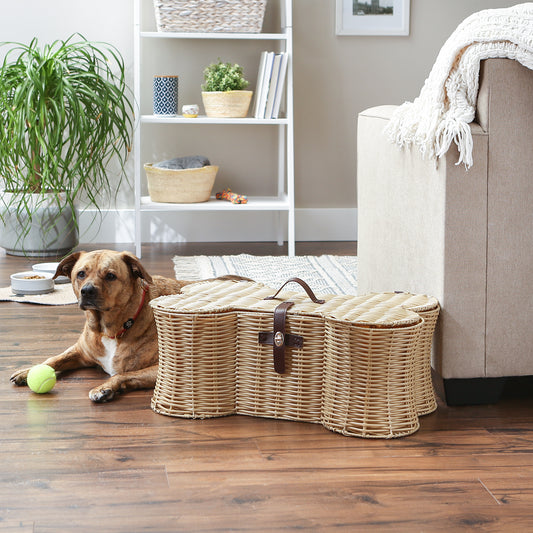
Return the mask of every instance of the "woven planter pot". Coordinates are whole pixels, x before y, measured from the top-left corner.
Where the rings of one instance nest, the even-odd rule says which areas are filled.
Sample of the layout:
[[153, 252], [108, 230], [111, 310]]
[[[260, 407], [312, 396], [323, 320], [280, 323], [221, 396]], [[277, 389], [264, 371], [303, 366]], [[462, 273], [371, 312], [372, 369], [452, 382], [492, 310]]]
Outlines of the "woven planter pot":
[[253, 93], [253, 91], [231, 91], [221, 92], [217, 91], [209, 92], [202, 92], [202, 98], [205, 111], [207, 116], [211, 118], [243, 118], [247, 116], [248, 111]]
[[152, 163], [144, 165], [147, 176], [148, 189], [151, 200], [155, 202], [172, 203], [194, 203], [205, 202], [209, 200], [219, 166], [210, 165], [201, 168], [185, 169], [170, 169], [153, 167]]

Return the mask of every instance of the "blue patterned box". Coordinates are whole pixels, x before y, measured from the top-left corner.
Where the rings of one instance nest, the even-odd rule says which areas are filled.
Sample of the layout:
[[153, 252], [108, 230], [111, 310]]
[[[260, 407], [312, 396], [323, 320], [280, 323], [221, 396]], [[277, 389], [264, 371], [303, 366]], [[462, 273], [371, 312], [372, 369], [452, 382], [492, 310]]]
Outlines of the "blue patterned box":
[[178, 76], [172, 75], [166, 76], [154, 76], [153, 83], [153, 109], [154, 115], [174, 116], [178, 114]]

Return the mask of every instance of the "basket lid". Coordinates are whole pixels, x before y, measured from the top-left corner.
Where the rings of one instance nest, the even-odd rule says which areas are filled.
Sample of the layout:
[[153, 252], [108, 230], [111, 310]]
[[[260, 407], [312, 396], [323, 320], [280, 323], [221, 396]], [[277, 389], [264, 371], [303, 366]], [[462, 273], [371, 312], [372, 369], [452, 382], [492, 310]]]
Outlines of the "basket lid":
[[[294, 302], [287, 315], [305, 315], [329, 318], [366, 326], [387, 327], [403, 327], [417, 324], [423, 319], [415, 312], [406, 308], [401, 303], [411, 299], [392, 294], [385, 298], [379, 295], [357, 296], [328, 294], [319, 296], [324, 300], [323, 304], [313, 303], [306, 294], [301, 292], [284, 291], [275, 299], [265, 300], [267, 296], [272, 296], [275, 291], [270, 287], [260, 283], [245, 281], [214, 280], [191, 284], [183, 287], [181, 294], [160, 297], [149, 302], [155, 313], [162, 312], [166, 314], [215, 313], [238, 311], [274, 312], [275, 308], [283, 301]], [[419, 301], [425, 301], [423, 296]]]

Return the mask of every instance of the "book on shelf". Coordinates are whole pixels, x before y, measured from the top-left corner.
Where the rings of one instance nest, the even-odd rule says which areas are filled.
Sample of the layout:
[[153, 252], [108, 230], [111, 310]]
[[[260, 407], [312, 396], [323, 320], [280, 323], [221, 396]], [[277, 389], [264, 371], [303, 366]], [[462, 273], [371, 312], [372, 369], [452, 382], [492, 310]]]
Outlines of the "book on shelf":
[[264, 112], [266, 105], [267, 92], [268, 88], [266, 86], [270, 78], [274, 56], [274, 52], [263, 51], [261, 55], [258, 74], [258, 78], [257, 82], [254, 115], [255, 118], [264, 118]]
[[259, 67], [254, 114], [255, 118], [269, 119], [278, 118], [283, 92], [286, 75], [288, 58], [287, 52], [277, 53], [264, 51], [261, 55]]
[[274, 98], [272, 113], [271, 118], [276, 119], [279, 117], [279, 112], [284, 90], [288, 59], [288, 54], [283, 52], [282, 56], [279, 70]]

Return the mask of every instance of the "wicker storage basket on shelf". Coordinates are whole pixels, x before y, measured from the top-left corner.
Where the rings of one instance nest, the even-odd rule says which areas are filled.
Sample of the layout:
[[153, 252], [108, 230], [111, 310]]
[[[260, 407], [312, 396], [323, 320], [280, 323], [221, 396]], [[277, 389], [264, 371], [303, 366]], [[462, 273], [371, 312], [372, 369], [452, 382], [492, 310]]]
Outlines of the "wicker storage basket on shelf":
[[177, 203], [198, 203], [208, 201], [215, 181], [217, 172], [219, 167], [214, 165], [210, 165], [199, 168], [183, 169], [174, 169], [153, 167], [153, 164], [145, 164], [144, 167], [147, 177], [148, 190], [152, 201], [156, 202]]
[[[158, 413], [178, 417], [201, 418], [238, 414], [320, 423], [329, 429], [350, 436], [390, 438], [411, 434], [419, 428], [419, 418], [434, 391], [427, 386], [425, 368], [429, 361], [427, 338], [431, 338], [435, 324], [403, 306], [419, 307], [438, 314], [438, 304], [434, 298], [410, 295], [322, 296], [324, 303], [312, 302], [307, 294], [284, 291], [275, 299], [264, 299], [273, 295], [272, 288], [254, 282], [217, 280], [185, 286], [182, 294], [157, 298], [151, 302], [158, 330], [160, 357], [158, 376], [151, 407]], [[294, 303], [286, 312], [284, 367], [280, 372], [273, 350], [276, 336], [273, 326], [273, 317], [282, 302]]]
[[252, 33], [259, 33], [262, 27], [265, 9], [267, 0], [154, 0], [155, 17], [158, 31], [165, 32], [207, 32]]

